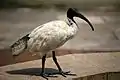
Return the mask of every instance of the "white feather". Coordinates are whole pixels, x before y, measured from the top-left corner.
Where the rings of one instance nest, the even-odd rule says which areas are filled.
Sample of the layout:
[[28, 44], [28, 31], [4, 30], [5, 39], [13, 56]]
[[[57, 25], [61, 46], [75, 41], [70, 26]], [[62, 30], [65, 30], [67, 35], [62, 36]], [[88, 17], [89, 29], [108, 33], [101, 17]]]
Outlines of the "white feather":
[[42, 52], [43, 54], [49, 52], [49, 51], [57, 48], [63, 45], [66, 41], [70, 39], [76, 34], [77, 30], [77, 26], [73, 23], [73, 24], [74, 25], [70, 26], [64, 21], [52, 21], [50, 22], [49, 22], [38, 27], [33, 30], [29, 35], [30, 38], [28, 42], [28, 50], [31, 52]]

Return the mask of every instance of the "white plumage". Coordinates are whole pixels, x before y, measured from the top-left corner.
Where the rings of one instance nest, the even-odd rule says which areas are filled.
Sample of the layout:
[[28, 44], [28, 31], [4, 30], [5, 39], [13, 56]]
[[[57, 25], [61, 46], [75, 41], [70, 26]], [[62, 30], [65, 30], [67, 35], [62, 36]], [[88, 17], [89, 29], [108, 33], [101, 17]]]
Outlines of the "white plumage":
[[76, 22], [74, 21], [73, 17], [78, 17], [84, 20], [89, 24], [93, 31], [94, 29], [92, 25], [87, 18], [86, 18], [81, 14], [77, 11], [75, 9], [69, 8], [67, 12], [67, 20], [65, 21], [58, 20], [49, 22], [45, 24], [39, 26], [32, 31], [28, 34], [24, 36], [17, 41], [11, 46], [13, 56], [14, 55], [18, 55], [24, 51], [25, 50], [27, 50], [31, 52], [37, 52], [39, 56], [40, 55], [43, 55], [41, 56], [42, 58], [42, 70], [41, 74], [44, 78], [48, 79], [46, 78], [46, 74], [44, 72], [44, 68], [45, 60], [46, 56], [49, 51], [52, 51], [53, 55], [53, 59], [58, 68], [59, 71], [61, 75], [66, 76], [64, 75], [69, 73], [67, 72], [63, 72], [59, 65], [55, 56], [55, 52], [54, 50], [59, 47], [63, 45], [64, 43], [70, 39], [72, 39], [78, 31], [78, 26]]
[[68, 40], [72, 38], [76, 33], [78, 29], [76, 28], [78, 27], [74, 24], [76, 27], [75, 26], [74, 28], [72, 24], [70, 27], [66, 22], [62, 21], [51, 21], [53, 22], [49, 22], [38, 27], [31, 32], [28, 37], [30, 37], [30, 40], [29, 38], [27, 45], [28, 43], [28, 49], [32, 52], [42, 52], [43, 54], [49, 52], [49, 51], [57, 48], [61, 46]]

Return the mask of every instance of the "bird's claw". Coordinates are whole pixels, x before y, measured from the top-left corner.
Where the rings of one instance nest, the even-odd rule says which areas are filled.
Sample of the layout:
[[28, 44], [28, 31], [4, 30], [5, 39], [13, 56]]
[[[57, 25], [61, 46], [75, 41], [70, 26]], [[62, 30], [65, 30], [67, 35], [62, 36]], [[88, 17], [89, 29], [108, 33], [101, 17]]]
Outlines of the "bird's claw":
[[59, 75], [60, 73], [63, 77], [67, 77], [65, 76], [68, 75], [76, 76], [76, 74], [71, 74], [70, 71], [64, 72], [63, 71], [59, 71]]
[[[64, 72], [65, 71], [60, 71], [56, 73], [47, 73], [49, 74], [41, 73], [40, 75], [47, 80], [49, 79], [46, 77], [53, 77], [50, 75], [58, 74], [63, 75], [61, 76], [66, 77], [66, 75], [69, 75], [76, 76], [76, 74], [71, 74], [70, 71]], [[54, 77], [56, 77], [55, 75]]]
[[41, 73], [40, 75], [47, 80], [49, 79], [46, 77], [50, 76], [44, 73]]

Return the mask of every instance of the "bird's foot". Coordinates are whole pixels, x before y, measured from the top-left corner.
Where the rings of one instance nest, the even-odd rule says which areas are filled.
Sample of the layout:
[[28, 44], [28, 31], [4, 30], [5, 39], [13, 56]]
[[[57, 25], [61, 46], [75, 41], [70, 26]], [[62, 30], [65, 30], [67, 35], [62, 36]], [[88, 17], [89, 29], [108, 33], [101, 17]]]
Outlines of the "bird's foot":
[[43, 73], [40, 74], [40, 75], [47, 80], [49, 79], [47, 77], [50, 75]]
[[65, 76], [68, 75], [76, 76], [76, 74], [69, 73], [71, 72], [69, 71], [65, 72], [61, 71], [59, 71], [59, 75], [60, 73], [63, 77], [67, 77]]
[[63, 76], [64, 77], [66, 77], [66, 75], [76, 76], [76, 74], [73, 74], [69, 72], [71, 71], [63, 72], [65, 71], [60, 71], [56, 73], [51, 73], [45, 74], [47, 73], [41, 73], [40, 75], [47, 80], [49, 79], [46, 77], [58, 77], [56, 76], [50, 76], [52, 75], [59, 74]]

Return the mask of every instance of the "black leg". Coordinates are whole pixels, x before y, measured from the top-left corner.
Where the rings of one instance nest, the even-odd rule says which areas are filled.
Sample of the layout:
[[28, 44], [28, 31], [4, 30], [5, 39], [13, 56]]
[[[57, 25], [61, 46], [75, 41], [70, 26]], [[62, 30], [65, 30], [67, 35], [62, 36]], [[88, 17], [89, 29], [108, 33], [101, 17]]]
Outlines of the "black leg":
[[66, 75], [77, 75], [75, 74], [69, 74], [70, 72], [71, 71], [65, 72], [63, 72], [61, 67], [60, 66], [57, 61], [57, 59], [55, 55], [55, 51], [52, 51], [53, 59], [53, 60], [57, 66], [58, 70], [59, 70], [59, 74], [60, 74], [65, 77], [66, 77]]
[[45, 63], [46, 59], [46, 55], [45, 54], [42, 58], [42, 69], [41, 73], [44, 73]]
[[57, 61], [57, 59], [55, 55], [55, 51], [52, 51], [53, 59], [53, 60], [57, 66], [58, 70], [61, 71], [63, 70], [61, 68]]
[[46, 69], [44, 69], [45, 67], [46, 55], [46, 53], [42, 58], [42, 67], [41, 76], [45, 78], [47, 80], [48, 80], [47, 75], [46, 75], [44, 70]]

